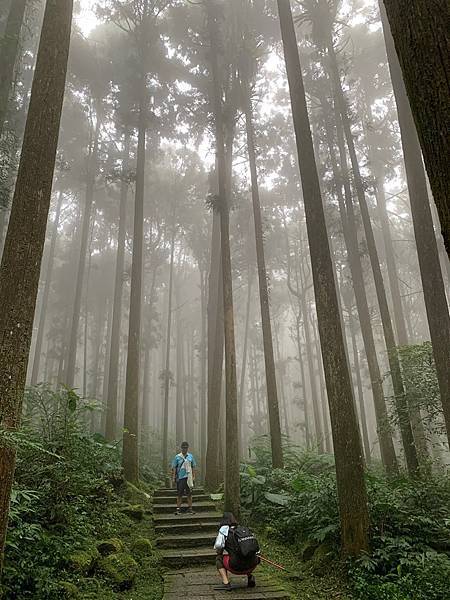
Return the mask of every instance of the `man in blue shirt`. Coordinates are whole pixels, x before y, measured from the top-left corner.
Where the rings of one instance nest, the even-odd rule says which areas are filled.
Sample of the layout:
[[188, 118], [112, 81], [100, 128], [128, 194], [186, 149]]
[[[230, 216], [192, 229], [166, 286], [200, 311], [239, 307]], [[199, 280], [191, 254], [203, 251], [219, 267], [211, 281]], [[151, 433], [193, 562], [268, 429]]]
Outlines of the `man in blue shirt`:
[[176, 483], [177, 493], [177, 508], [175, 514], [180, 515], [183, 496], [186, 496], [188, 501], [188, 514], [194, 514], [192, 506], [192, 490], [194, 485], [196, 462], [194, 456], [188, 452], [189, 445], [186, 441], [181, 444], [181, 453], [176, 455], [172, 462], [172, 479], [173, 483]]

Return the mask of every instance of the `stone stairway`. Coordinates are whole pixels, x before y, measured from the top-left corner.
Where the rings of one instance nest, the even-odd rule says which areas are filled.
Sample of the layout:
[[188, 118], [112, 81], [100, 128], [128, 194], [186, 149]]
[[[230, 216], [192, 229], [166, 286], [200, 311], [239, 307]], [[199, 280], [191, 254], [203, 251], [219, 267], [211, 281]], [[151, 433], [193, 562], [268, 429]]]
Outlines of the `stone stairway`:
[[213, 546], [222, 515], [217, 510], [209, 495], [202, 489], [195, 489], [193, 501], [194, 515], [187, 514], [175, 515], [176, 495], [174, 489], [164, 488], [155, 492], [153, 502], [153, 514], [155, 531], [157, 535], [157, 545], [160, 550], [164, 566], [167, 570], [164, 576], [164, 600], [178, 600], [185, 598], [192, 600], [220, 600], [231, 597], [235, 600], [289, 600], [289, 594], [275, 585], [261, 572], [257, 571], [257, 587], [252, 589], [246, 587], [247, 578], [233, 576], [232, 581], [236, 588], [231, 592], [213, 590], [220, 582], [214, 565], [216, 556]]

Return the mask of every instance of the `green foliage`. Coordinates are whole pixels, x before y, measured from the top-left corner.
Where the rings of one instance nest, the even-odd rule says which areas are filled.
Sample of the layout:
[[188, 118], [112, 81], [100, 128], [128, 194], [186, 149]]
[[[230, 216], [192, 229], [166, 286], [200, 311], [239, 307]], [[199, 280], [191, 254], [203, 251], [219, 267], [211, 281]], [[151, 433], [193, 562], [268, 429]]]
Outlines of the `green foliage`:
[[428, 430], [439, 434], [445, 431], [441, 401], [432, 346], [430, 342], [425, 342], [422, 344], [403, 346], [399, 348], [399, 354], [404, 382], [407, 396], [408, 404], [415, 407], [420, 410], [422, 415], [425, 419]]
[[61, 598], [60, 573], [76, 563], [69, 558], [88, 550], [91, 544], [95, 549], [95, 542], [90, 540], [112, 537], [115, 528], [125, 518], [113, 506], [118, 500], [117, 491], [122, 482], [120, 471], [120, 457], [117, 449], [84, 433], [84, 422], [91, 411], [72, 390], [62, 390], [57, 393], [42, 385], [27, 391], [25, 403], [26, 415], [24, 428], [13, 436], [3, 432], [2, 441], [14, 445], [17, 450], [16, 480], [11, 500], [10, 520], [6, 548], [6, 559], [2, 584], [7, 598], [12, 600], [16, 598], [42, 600]]
[[[371, 522], [371, 553], [349, 563], [348, 569], [355, 598], [363, 600], [444, 600], [450, 578], [450, 480], [448, 476], [429, 476], [423, 479], [387, 478], [380, 473], [368, 472], [367, 477]], [[336, 483], [332, 457], [296, 451], [297, 457], [293, 467], [270, 472], [265, 461], [266, 454], [261, 451], [262, 463], [243, 465], [241, 471], [242, 501], [254, 523], [264, 523], [266, 532], [273, 538], [291, 546], [305, 560], [311, 560], [314, 567], [330, 560], [339, 553], [340, 530]]]

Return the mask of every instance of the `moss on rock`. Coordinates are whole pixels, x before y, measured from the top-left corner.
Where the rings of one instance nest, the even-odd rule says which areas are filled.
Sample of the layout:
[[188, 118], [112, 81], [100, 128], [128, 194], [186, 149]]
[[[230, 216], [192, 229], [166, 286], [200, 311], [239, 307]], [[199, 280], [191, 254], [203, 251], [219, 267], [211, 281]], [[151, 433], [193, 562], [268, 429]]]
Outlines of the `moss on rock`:
[[120, 589], [129, 589], [133, 584], [135, 578], [138, 572], [138, 565], [134, 559], [128, 553], [120, 552], [101, 558], [98, 564], [98, 568], [112, 583], [116, 587]]
[[133, 542], [131, 548], [134, 553], [140, 556], [148, 556], [154, 554], [154, 546], [152, 542], [148, 538], [138, 537]]
[[83, 574], [87, 574], [91, 572], [100, 556], [99, 551], [95, 548], [89, 548], [91, 549], [82, 550], [72, 553], [68, 558], [68, 565], [71, 570], [78, 573]]
[[139, 488], [135, 485], [129, 482], [126, 482], [126, 488], [124, 493], [124, 497], [127, 502], [132, 505], [149, 503], [148, 502], [151, 498], [149, 494], [148, 494], [143, 490]]
[[97, 545], [97, 549], [102, 556], [107, 556], [116, 553], [123, 552], [124, 548], [124, 544], [120, 539], [116, 538], [111, 538], [101, 542]]
[[144, 509], [142, 505], [125, 505], [121, 510], [122, 513], [136, 520], [142, 520], [144, 516]]

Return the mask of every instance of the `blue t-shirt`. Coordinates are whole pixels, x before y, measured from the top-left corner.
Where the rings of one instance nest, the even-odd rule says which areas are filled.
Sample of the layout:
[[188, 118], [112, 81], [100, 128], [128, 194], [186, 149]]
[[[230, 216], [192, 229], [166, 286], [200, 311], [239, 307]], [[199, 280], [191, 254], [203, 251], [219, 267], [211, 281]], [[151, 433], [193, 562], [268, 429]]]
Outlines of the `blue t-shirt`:
[[196, 463], [195, 459], [191, 453], [187, 453], [185, 457], [179, 456], [181, 455], [176, 455], [172, 462], [172, 468], [176, 470], [176, 479], [178, 480], [183, 479], [189, 477], [185, 469], [182, 465], [183, 465], [185, 460], [190, 461], [192, 468], [196, 468]]

